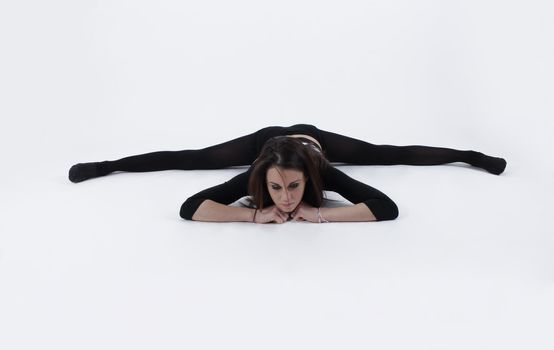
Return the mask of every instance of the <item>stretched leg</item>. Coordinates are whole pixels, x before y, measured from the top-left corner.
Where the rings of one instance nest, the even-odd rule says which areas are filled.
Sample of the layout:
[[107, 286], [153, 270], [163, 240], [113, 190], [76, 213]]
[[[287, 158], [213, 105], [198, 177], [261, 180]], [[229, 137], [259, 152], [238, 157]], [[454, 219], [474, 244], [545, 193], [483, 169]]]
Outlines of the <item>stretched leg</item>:
[[72, 166], [69, 172], [69, 179], [73, 182], [80, 182], [92, 178], [106, 175], [115, 171], [138, 172], [144, 172], [174, 169], [188, 170], [199, 169], [215, 169], [233, 166], [249, 165], [256, 159], [256, 133], [252, 133], [220, 144], [197, 150], [163, 151], [154, 152], [126, 157], [118, 160], [87, 163], [80, 163]]
[[322, 138], [325, 144], [327, 157], [330, 162], [342, 162], [361, 165], [393, 165], [397, 164], [412, 165], [437, 165], [456, 162], [464, 162], [473, 166], [485, 169], [489, 172], [497, 175], [503, 172], [506, 166], [506, 161], [501, 158], [491, 157], [475, 151], [469, 150], [457, 150], [448, 148], [414, 145], [408, 146], [376, 145], [360, 140], [327, 131], [320, 130]]

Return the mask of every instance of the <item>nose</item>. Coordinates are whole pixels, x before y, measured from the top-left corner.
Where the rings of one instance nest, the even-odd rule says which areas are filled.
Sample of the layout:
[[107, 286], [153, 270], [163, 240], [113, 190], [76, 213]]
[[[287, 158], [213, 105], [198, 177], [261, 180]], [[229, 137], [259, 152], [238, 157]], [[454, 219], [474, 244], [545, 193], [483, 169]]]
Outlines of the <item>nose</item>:
[[290, 203], [290, 194], [288, 190], [289, 189], [285, 189], [283, 193], [284, 193], [283, 200], [284, 202], [289, 203]]

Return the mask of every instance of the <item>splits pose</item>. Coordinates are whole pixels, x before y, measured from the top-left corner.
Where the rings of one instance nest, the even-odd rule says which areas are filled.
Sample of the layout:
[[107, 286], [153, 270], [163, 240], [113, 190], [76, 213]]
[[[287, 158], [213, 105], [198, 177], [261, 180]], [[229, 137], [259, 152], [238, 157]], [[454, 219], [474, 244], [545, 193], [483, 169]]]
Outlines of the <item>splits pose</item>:
[[[398, 217], [398, 208], [390, 198], [378, 190], [352, 178], [334, 167], [331, 163], [344, 163], [358, 165], [437, 165], [456, 162], [463, 162], [496, 175], [502, 174], [507, 164], [503, 158], [492, 157], [476, 151], [414, 145], [410, 146], [377, 145], [320, 129], [313, 125], [298, 124], [289, 127], [271, 126], [233, 140], [199, 150], [161, 151], [126, 157], [118, 160], [75, 164], [69, 169], [69, 180], [76, 183], [92, 178], [106, 175], [116, 171], [143, 172], [176, 169], [188, 170], [201, 169], [218, 169], [234, 166], [249, 166], [248, 170], [219, 185], [204, 190], [188, 198], [181, 206], [180, 215], [184, 219], [202, 221], [245, 221], [259, 223], [283, 223], [290, 220], [317, 222], [348, 221], [373, 221], [392, 220]], [[323, 191], [335, 191], [354, 204], [340, 207], [321, 207], [324, 199]], [[245, 196], [250, 196], [251, 207], [240, 207], [228, 205]]]

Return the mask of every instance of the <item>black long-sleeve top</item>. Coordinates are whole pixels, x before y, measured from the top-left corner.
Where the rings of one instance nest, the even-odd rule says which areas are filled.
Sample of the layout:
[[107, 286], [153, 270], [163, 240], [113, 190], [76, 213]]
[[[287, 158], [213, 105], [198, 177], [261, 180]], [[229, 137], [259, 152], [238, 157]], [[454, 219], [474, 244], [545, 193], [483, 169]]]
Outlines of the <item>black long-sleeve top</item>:
[[[390, 198], [380, 191], [368, 185], [354, 179], [329, 164], [322, 176], [324, 185], [323, 190], [336, 192], [354, 204], [363, 203], [369, 208], [378, 221], [391, 220], [398, 218], [398, 207]], [[243, 197], [248, 195], [248, 181], [252, 168], [247, 171], [239, 174], [228, 181], [221, 184], [204, 190], [188, 198], [182, 205], [180, 211], [180, 216], [185, 219], [192, 220], [193, 215], [204, 200], [209, 199], [218, 203], [228, 205]]]

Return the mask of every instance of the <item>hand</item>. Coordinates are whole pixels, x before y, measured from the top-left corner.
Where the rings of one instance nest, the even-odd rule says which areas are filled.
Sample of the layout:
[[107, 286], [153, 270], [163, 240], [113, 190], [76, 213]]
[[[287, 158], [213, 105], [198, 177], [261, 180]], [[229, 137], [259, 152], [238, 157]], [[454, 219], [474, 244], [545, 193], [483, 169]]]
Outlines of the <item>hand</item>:
[[292, 213], [291, 216], [292, 216], [294, 221], [307, 221], [317, 223], [319, 222], [319, 219], [317, 213], [318, 212], [317, 208], [311, 206], [303, 202], [302, 201]]
[[289, 216], [285, 213], [280, 210], [274, 205], [270, 206], [271, 207], [266, 207], [262, 210], [257, 210], [255, 217], [255, 223], [283, 223], [287, 221]]

